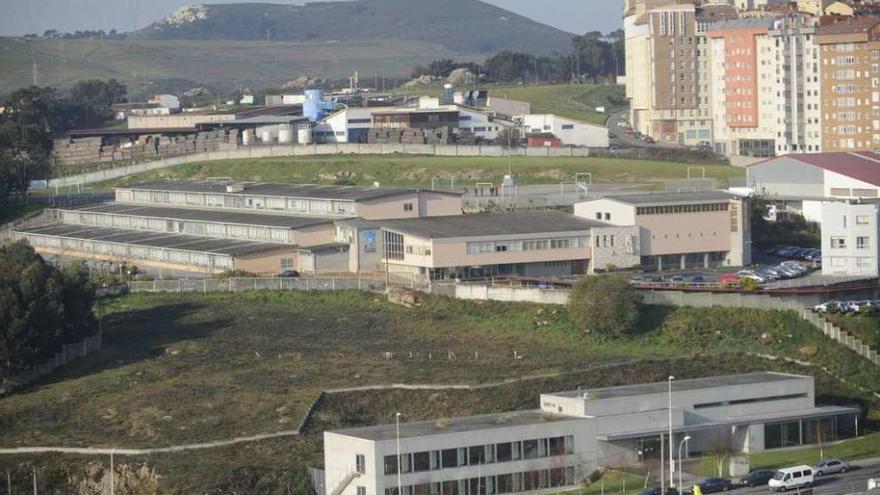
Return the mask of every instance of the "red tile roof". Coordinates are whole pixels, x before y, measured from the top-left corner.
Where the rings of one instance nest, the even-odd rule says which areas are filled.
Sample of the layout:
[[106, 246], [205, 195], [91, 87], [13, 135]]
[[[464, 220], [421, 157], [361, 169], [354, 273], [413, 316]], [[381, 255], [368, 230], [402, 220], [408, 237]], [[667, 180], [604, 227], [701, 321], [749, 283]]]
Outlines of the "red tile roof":
[[781, 158], [793, 159], [801, 162], [880, 187], [880, 154], [872, 152], [836, 152], [833, 153], [791, 154], [781, 157], [773, 158], [756, 163], [750, 166], [762, 164]]

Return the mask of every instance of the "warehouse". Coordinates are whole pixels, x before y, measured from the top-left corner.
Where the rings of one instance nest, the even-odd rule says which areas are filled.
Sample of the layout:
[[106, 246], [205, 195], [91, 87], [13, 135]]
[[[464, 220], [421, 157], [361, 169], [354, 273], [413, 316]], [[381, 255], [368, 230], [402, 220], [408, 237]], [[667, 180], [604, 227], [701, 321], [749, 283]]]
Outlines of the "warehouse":
[[72, 258], [131, 263], [146, 267], [212, 274], [233, 270], [242, 270], [258, 274], [275, 275], [286, 270], [295, 270], [305, 273], [313, 273], [318, 270], [332, 272], [345, 270], [348, 258], [348, 247], [331, 244], [308, 248], [279, 244], [239, 240], [217, 239], [186, 235], [126, 230], [115, 228], [60, 224], [14, 231], [17, 237], [26, 239], [39, 253], [58, 255]]
[[792, 154], [766, 160], [749, 166], [747, 170], [748, 185], [754, 193], [772, 199], [777, 196], [788, 198], [796, 197], [813, 198], [819, 197], [845, 199], [862, 198], [880, 198], [880, 154], [871, 152], [838, 152], [834, 153]]
[[642, 268], [650, 270], [700, 268], [723, 266], [744, 266], [751, 263], [751, 237], [747, 204], [743, 199], [728, 193], [719, 191], [643, 194], [609, 196], [577, 203], [574, 208], [575, 215], [583, 218], [599, 220], [618, 226], [634, 226], [639, 229], [639, 252]]
[[826, 442], [858, 436], [858, 408], [816, 405], [813, 377], [771, 372], [753, 373], [541, 394], [539, 409], [428, 421], [409, 422], [405, 417], [399, 423], [324, 432], [323, 494], [347, 495], [395, 495], [400, 484], [405, 494], [529, 493], [554, 493], [577, 486], [596, 469], [655, 463], [661, 452], [661, 435], [673, 445], [684, 444], [684, 458], [709, 452], [714, 448], [746, 453], [816, 443], [819, 435]]
[[[612, 226], [602, 222], [584, 219], [557, 211], [494, 213], [366, 222], [362, 220], [337, 221], [338, 239], [353, 243], [351, 254], [358, 261], [352, 261], [352, 268], [360, 270], [366, 262], [371, 268], [378, 261], [390, 271], [418, 274], [432, 279], [475, 278], [502, 275], [543, 276], [563, 276], [585, 274], [596, 269], [590, 261], [601, 250], [603, 265], [630, 266], [639, 262], [634, 248], [638, 243], [636, 229]], [[591, 248], [591, 238], [603, 240], [597, 248]]]
[[297, 245], [301, 247], [326, 244], [335, 241], [335, 229], [331, 219], [315, 217], [301, 217], [281, 215], [219, 211], [181, 208], [144, 206], [115, 203], [103, 203], [57, 209], [62, 223], [165, 233], [176, 233], [214, 238]]
[[367, 219], [408, 218], [442, 215], [456, 215], [461, 213], [462, 203], [460, 193], [401, 188], [259, 183], [230, 183], [210, 181], [195, 182], [189, 181], [157, 181], [116, 188], [115, 197], [117, 202], [157, 206], [167, 205], [225, 210], [241, 210], [275, 212], [296, 215], [308, 215], [341, 218], [360, 217]]
[[551, 134], [558, 139], [561, 145], [569, 146], [608, 148], [610, 143], [608, 130], [606, 127], [577, 121], [550, 114], [530, 114], [522, 116], [524, 130], [526, 136]]

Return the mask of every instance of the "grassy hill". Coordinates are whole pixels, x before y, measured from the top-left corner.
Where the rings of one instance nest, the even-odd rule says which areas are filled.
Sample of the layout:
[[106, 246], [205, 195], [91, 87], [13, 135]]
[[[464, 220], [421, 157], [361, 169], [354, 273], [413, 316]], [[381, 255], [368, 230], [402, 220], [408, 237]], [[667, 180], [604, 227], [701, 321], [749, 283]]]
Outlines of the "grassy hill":
[[206, 5], [185, 8], [133, 35], [153, 39], [245, 40], [274, 40], [300, 42], [329, 42], [372, 41], [391, 38], [438, 44], [460, 53], [493, 53], [500, 50], [512, 50], [543, 54], [570, 49], [573, 35], [495, 6], [475, 0], [358, 0], [343, 2], [318, 2], [301, 5], [261, 3]]
[[[108, 301], [103, 308], [104, 351], [73, 364], [33, 387], [0, 400], [0, 432], [3, 446], [42, 445], [140, 447], [215, 440], [233, 436], [293, 429], [320, 389], [389, 383], [479, 383], [539, 373], [576, 369], [632, 358], [655, 359], [558, 378], [521, 383], [475, 392], [462, 390], [365, 392], [329, 396], [304, 436], [217, 449], [135, 458], [116, 457], [117, 465], [145, 463], [159, 475], [160, 493], [299, 493], [306, 482], [306, 466], [321, 466], [321, 430], [390, 421], [398, 409], [409, 420], [535, 407], [538, 392], [662, 379], [671, 371], [683, 378], [772, 368], [815, 375], [821, 400], [839, 401], [861, 396], [817, 369], [742, 357], [745, 351], [800, 357], [801, 347], [812, 346], [819, 351], [808, 359], [862, 386], [878, 389], [877, 370], [839, 345], [831, 345], [815, 328], [788, 313], [749, 310], [652, 308], [645, 315], [638, 336], [608, 339], [578, 333], [564, 309], [525, 304], [474, 303], [429, 297], [413, 310], [389, 304], [381, 296], [357, 293], [254, 292], [234, 294], [139, 294]], [[36, 466], [41, 483], [66, 483], [72, 470], [91, 471], [86, 462], [110, 463], [108, 458], [53, 456], [0, 457], [0, 472], [10, 469], [16, 488], [29, 488], [31, 468]], [[760, 337], [764, 331], [774, 336], [774, 344], [762, 344]]]
[[[239, 160], [221, 160], [176, 166], [127, 177], [104, 185], [106, 186], [165, 178], [186, 179], [198, 179], [206, 177], [231, 177], [236, 180], [279, 182], [334, 183], [339, 181], [359, 185], [370, 185], [377, 182], [385, 186], [429, 186], [433, 176], [447, 183], [452, 176], [458, 186], [472, 186], [478, 182], [499, 182], [508, 171], [508, 163], [522, 184], [552, 184], [564, 181], [573, 182], [576, 173], [591, 172], [594, 183], [627, 183], [653, 185], [669, 180], [686, 178], [689, 165], [680, 163], [603, 158], [579, 157], [539, 158], [514, 157], [509, 161], [502, 157], [439, 157], [412, 155], [326, 155], [313, 157], [286, 157]], [[706, 176], [716, 178], [725, 185], [731, 177], [742, 177], [745, 173], [743, 169], [727, 165], [705, 164]]]
[[243, 87], [261, 88], [277, 86], [296, 77], [307, 75], [330, 79], [347, 77], [357, 69], [364, 80], [371, 80], [374, 75], [405, 76], [413, 66], [448, 57], [470, 60], [478, 55], [462, 55], [436, 43], [390, 39], [377, 41], [326, 43], [322, 42], [306, 43], [270, 41], [178, 40], [25, 40], [9, 38], [0, 38], [0, 92], [5, 93], [33, 82], [32, 63], [37, 62], [38, 84], [68, 87], [78, 80], [93, 78], [115, 78], [128, 85], [130, 95], [185, 91], [199, 85], [228, 91]]

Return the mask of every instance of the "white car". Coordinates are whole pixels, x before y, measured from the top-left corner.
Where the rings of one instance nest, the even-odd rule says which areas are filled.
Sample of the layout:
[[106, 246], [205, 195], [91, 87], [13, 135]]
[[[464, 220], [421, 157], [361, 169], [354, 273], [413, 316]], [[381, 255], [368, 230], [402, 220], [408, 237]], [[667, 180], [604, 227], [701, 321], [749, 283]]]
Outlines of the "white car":
[[828, 301], [823, 303], [815, 305], [813, 310], [818, 313], [827, 313], [839, 310], [841, 302], [836, 301]]

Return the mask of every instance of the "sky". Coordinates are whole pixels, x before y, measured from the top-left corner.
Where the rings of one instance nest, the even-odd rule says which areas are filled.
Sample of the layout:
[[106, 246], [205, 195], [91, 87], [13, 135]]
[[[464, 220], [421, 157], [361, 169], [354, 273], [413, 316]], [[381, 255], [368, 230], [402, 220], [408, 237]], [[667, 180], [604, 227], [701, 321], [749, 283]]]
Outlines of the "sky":
[[[41, 34], [48, 29], [57, 29], [65, 33], [79, 30], [116, 29], [121, 32], [141, 28], [164, 17], [180, 6], [202, 3], [231, 3], [260, 1], [270, 3], [303, 3], [302, 0], [69, 0], [0, 0], [0, 36], [12, 36], [33, 33]], [[591, 31], [611, 32], [621, 26], [622, 0], [484, 0], [498, 6], [564, 30], [580, 34]]]

